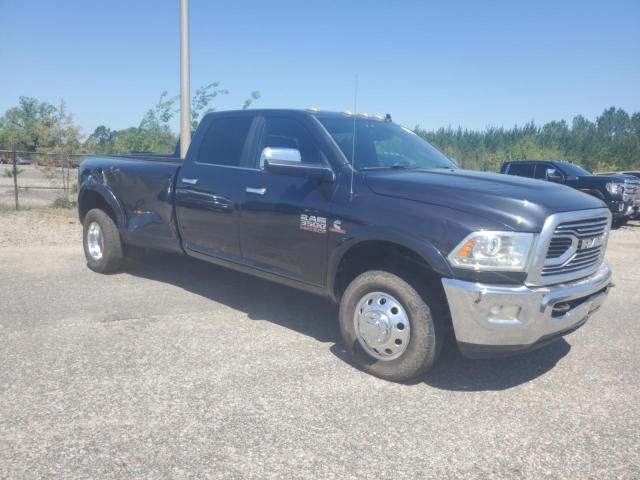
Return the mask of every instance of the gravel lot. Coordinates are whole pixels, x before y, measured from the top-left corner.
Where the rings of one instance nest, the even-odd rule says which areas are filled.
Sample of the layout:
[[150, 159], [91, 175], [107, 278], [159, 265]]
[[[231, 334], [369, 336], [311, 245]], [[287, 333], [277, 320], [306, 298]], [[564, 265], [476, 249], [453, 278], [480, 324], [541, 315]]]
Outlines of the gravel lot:
[[548, 347], [524, 356], [472, 362], [453, 354], [420, 382], [407, 386], [382, 381], [352, 368], [339, 346], [336, 309], [316, 297], [192, 260], [168, 255], [153, 255], [127, 273], [103, 277], [88, 270], [83, 261], [80, 227], [74, 213], [61, 211], [0, 212], [0, 478], [479, 478], [581, 479], [640, 478], [640, 321], [640, 222], [613, 232], [608, 253], [617, 284], [604, 308], [579, 331]]
[[[64, 195], [62, 188], [62, 172], [61, 168], [30, 165], [18, 165], [19, 204], [24, 207], [49, 207], [58, 198]], [[12, 165], [0, 165], [0, 208], [11, 208], [15, 205], [13, 177], [6, 173], [12, 171]], [[69, 176], [70, 185], [77, 184], [78, 169], [69, 169]]]

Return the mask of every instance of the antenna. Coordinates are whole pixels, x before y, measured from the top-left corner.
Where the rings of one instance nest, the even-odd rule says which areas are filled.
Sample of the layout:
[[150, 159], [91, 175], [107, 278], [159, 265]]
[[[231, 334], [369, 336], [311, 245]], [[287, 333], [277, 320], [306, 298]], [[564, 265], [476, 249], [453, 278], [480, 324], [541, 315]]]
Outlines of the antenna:
[[356, 146], [356, 128], [357, 106], [358, 82], [358, 76], [356, 73], [355, 77], [354, 100], [353, 121], [352, 144], [352, 167], [350, 183], [350, 195], [353, 195], [353, 183], [355, 171]]

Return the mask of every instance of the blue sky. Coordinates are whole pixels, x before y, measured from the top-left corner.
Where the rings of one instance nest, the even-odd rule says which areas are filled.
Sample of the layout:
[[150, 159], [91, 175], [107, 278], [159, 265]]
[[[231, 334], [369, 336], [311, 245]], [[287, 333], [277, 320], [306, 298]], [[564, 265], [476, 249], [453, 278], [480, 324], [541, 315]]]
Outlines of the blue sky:
[[[640, 1], [557, 1], [505, 2], [357, 1], [230, 1], [191, 0], [191, 58], [192, 88], [217, 80], [232, 93], [216, 102], [217, 109], [237, 109], [252, 90], [259, 90], [263, 97], [255, 106], [305, 108], [312, 105], [329, 110], [352, 109], [355, 74], [359, 77], [358, 110], [382, 114], [390, 112], [398, 123], [429, 128], [451, 125], [476, 128], [568, 119], [579, 113], [592, 119], [612, 104], [630, 111], [640, 111]], [[163, 90], [179, 93], [178, 0], [0, 0], [0, 113], [16, 104], [20, 94], [56, 103], [63, 98], [87, 134], [101, 123], [116, 129], [136, 125]]]

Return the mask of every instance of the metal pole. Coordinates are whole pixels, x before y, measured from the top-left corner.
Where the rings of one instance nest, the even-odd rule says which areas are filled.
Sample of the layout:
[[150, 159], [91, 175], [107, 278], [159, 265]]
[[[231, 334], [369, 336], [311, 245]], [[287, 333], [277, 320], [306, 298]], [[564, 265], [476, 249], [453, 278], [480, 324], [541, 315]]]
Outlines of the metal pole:
[[189, 9], [188, 0], [180, 0], [180, 88], [181, 92], [180, 139], [180, 158], [185, 159], [191, 140], [191, 124], [190, 101], [189, 59], [189, 17], [188, 19]]
[[13, 177], [14, 187], [15, 205], [15, 209], [18, 210], [19, 208], [18, 190], [17, 179], [17, 160], [15, 146], [13, 149]]

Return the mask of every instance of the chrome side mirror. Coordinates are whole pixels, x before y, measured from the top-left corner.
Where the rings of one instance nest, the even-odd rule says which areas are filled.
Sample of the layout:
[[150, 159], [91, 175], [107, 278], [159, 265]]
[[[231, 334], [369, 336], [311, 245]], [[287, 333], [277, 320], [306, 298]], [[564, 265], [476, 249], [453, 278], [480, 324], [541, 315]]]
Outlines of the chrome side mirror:
[[299, 150], [291, 148], [277, 148], [267, 147], [262, 150], [260, 158], [260, 169], [264, 169], [265, 160], [272, 161], [281, 161], [290, 162], [301, 163], [302, 161], [301, 155]]
[[562, 174], [559, 173], [557, 169], [553, 168], [548, 168], [546, 171], [545, 175], [547, 180], [552, 181], [560, 181], [563, 179]]

